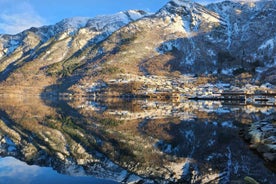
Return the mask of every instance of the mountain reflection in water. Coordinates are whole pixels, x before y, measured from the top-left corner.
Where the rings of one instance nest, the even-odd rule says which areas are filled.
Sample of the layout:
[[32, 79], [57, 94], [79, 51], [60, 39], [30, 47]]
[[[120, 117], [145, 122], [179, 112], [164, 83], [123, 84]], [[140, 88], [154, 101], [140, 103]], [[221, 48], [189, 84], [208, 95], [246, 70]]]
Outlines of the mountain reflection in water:
[[62, 183], [71, 184], [79, 183], [86, 184], [92, 184], [90, 183], [97, 184], [105, 183], [108, 184], [115, 184], [116, 182], [109, 181], [107, 180], [97, 179], [92, 177], [86, 176], [68, 176], [59, 174], [55, 171], [50, 168], [34, 166], [27, 165], [27, 164], [12, 157], [7, 157], [5, 158], [0, 158], [0, 183], [16, 184], [20, 183], [25, 184], [58, 184]]
[[275, 115], [275, 108], [266, 106], [241, 106], [233, 104], [224, 104], [220, 102], [202, 101], [185, 101], [178, 103], [163, 101], [108, 99], [101, 101], [91, 101], [84, 99], [79, 99], [72, 101], [57, 101], [49, 99], [42, 100], [38, 97], [14, 96], [1, 99], [0, 104], [0, 153], [2, 157], [11, 156], [30, 164], [51, 167], [60, 173], [73, 176], [82, 175], [89, 175], [98, 178], [106, 178], [114, 181], [127, 183], [141, 181], [150, 183], [154, 182], [161, 183], [176, 182], [205, 183], [211, 181], [217, 183], [226, 183], [234, 181], [242, 183], [244, 177], [249, 176], [262, 183], [273, 183], [276, 179], [275, 174], [265, 166], [265, 162], [248, 148], [248, 146], [239, 135], [239, 130], [248, 124], [266, 117]]

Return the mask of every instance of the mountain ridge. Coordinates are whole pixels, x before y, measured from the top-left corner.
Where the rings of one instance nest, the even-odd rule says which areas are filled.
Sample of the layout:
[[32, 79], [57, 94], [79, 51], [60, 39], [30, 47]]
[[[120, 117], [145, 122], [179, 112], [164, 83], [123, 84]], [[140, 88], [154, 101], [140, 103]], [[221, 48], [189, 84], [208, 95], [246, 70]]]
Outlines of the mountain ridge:
[[146, 12], [132, 10], [128, 12], [119, 12], [118, 14], [106, 16], [96, 17], [91, 19], [83, 18], [77, 18], [65, 19], [54, 25], [48, 26], [44, 26], [40, 28], [31, 28], [16, 35], [5, 35], [0, 37], [0, 64], [1, 62], [0, 70], [1, 82], [10, 76], [8, 74], [12, 74], [13, 70], [17, 70], [18, 66], [38, 59], [45, 62], [44, 66], [55, 63], [70, 57], [74, 53], [86, 46], [94, 43], [100, 42], [122, 26], [123, 26], [132, 21], [146, 15]]
[[[172, 0], [154, 14], [147, 13], [139, 10], [132, 10], [108, 16], [100, 16], [93, 18], [73, 18], [65, 19], [55, 25], [38, 28], [31, 28], [16, 35], [0, 35], [0, 79], [10, 85], [14, 81], [19, 81], [17, 85], [23, 84], [22, 79], [16, 77], [21, 71], [25, 71], [24, 66], [33, 64], [38, 66], [36, 74], [32, 78], [42, 75], [47, 78], [52, 77], [53, 81], [61, 80], [71, 75], [87, 81], [92, 80], [96, 74], [100, 78], [108, 78], [108, 74], [103, 70], [113, 70], [117, 72], [127, 72], [140, 75], [150, 74], [155, 75], [170, 75], [176, 73], [197, 75], [234, 76], [244, 73], [249, 73], [253, 79], [250, 83], [261, 80], [261, 84], [268, 82], [275, 84], [275, 73], [271, 72], [276, 63], [275, 47], [276, 41], [276, 31], [273, 27], [275, 14], [276, 1], [240, 2], [225, 1], [218, 3], [212, 3], [205, 6], [189, 1]], [[264, 75], [266, 70], [270, 71], [268, 76]], [[38, 77], [37, 81], [43, 80]]]

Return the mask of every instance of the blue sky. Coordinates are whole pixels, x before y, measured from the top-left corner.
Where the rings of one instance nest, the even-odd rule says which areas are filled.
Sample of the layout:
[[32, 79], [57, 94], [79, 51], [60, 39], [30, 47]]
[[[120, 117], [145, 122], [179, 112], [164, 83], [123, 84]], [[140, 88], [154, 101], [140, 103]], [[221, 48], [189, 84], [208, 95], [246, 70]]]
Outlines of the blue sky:
[[[65, 18], [73, 17], [77, 16], [92, 17], [99, 15], [110, 14], [116, 13], [120, 11], [132, 9], [138, 9], [145, 10], [150, 12], [154, 12], [156, 11], [166, 4], [170, 0], [77, 0], [79, 1], [73, 0], [0, 0], [0, 34], [15, 34], [20, 32], [31, 27], [39, 27], [43, 25], [47, 25], [54, 24]], [[219, 0], [196, 0], [197, 2], [202, 3], [214, 2]]]

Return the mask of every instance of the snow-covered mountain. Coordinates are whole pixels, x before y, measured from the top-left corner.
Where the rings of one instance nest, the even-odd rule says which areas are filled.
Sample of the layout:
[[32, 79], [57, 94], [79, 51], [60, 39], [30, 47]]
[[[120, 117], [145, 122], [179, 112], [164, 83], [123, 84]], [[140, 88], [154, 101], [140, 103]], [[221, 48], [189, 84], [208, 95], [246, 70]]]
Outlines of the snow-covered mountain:
[[37, 28], [32, 28], [16, 35], [0, 35], [0, 72], [1, 81], [5, 80], [20, 68], [24, 71], [25, 63], [37, 65], [40, 75], [49, 75], [59, 77], [77, 75], [81, 78], [105, 72], [100, 72], [108, 67], [115, 68], [116, 71], [133, 73], [143, 75], [147, 74], [168, 75], [173, 72], [180, 72], [184, 74], [238, 75], [244, 73], [250, 73], [256, 81], [275, 83], [275, 73], [273, 69], [276, 63], [275, 45], [276, 41], [276, 29], [274, 25], [276, 14], [276, 0], [271, 0], [251, 2], [241, 1], [226, 1], [218, 3], [214, 3], [204, 6], [191, 1], [181, 0], [172, 0], [154, 14], [150, 14], [143, 11], [132, 10], [108, 16], [101, 16], [94, 18], [72, 18], [66, 19], [54, 25]]
[[103, 40], [115, 31], [129, 23], [142, 17], [148, 15], [147, 13], [142, 11], [131, 10], [124, 12], [120, 12], [114, 15], [100, 16], [93, 18], [89, 18], [77, 17], [65, 19], [55, 25], [45, 26], [38, 28], [31, 28], [16, 35], [0, 35], [0, 75], [2, 79], [6, 77], [7, 72], [13, 71], [18, 64], [39, 58], [43, 60], [47, 60], [49, 64], [60, 61], [69, 57], [78, 50], [83, 48], [87, 45], [94, 44]]
[[275, 1], [237, 2], [226, 1], [219, 3], [214, 3], [204, 7], [196, 3], [192, 3], [187, 1], [179, 1], [171, 1], [168, 5], [164, 7], [158, 15], [165, 16], [175, 17], [180, 14], [179, 24], [184, 23], [183, 27], [185, 32], [187, 32], [187, 36], [166, 42], [162, 45], [161, 50], [164, 52], [171, 52], [173, 48], [176, 53], [183, 53], [183, 55], [178, 63], [176, 61], [174, 69], [186, 72], [199, 73], [214, 73], [233, 74], [233, 72], [242, 69], [249, 71], [256, 70], [256, 67], [267, 66], [267, 67], [275, 65], [275, 26], [273, 26], [275, 22]]
[[118, 29], [123, 26], [144, 16], [148, 15], [148, 13], [138, 10], [128, 10], [130, 11], [120, 12], [113, 15], [99, 16], [94, 18], [82, 17], [78, 17], [68, 18], [61, 21], [54, 25], [39, 27], [41, 28], [35, 28], [33, 27], [18, 34], [14, 35], [0, 35], [1, 41], [2, 50], [2, 54], [8, 54], [5, 49], [10, 47], [14, 48], [9, 51], [14, 51], [17, 47], [23, 44], [22, 42], [28, 34], [33, 33], [37, 35], [42, 42], [46, 42], [48, 40], [53, 37], [58, 37], [60, 34], [65, 33], [72, 35], [77, 34], [77, 32], [84, 28], [92, 31], [99, 32], [107, 32], [110, 34]]

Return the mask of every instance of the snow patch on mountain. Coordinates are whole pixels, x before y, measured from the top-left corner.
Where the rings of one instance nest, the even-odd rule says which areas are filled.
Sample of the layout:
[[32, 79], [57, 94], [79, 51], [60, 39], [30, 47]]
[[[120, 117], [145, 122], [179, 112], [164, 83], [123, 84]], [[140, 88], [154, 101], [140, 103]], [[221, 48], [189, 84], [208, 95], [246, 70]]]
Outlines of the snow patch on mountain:
[[120, 12], [116, 14], [112, 15], [109, 15], [99, 16], [89, 20], [86, 26], [92, 29], [95, 29], [95, 31], [104, 31], [113, 32], [117, 30], [124, 25], [137, 20], [145, 16], [151, 15], [150, 14], [150, 13], [138, 10], [129, 10], [131, 11]]
[[0, 38], [0, 59], [2, 54], [2, 56], [7, 55], [9, 55], [15, 51], [22, 43], [21, 42], [21, 37], [19, 36], [13, 36], [9, 37], [4, 35], [1, 37]]
[[143, 17], [151, 15], [153, 13], [148, 13], [144, 11], [138, 10], [130, 10], [124, 13], [129, 16], [131, 20], [132, 20], [134, 21], [139, 19]]
[[228, 35], [227, 42], [228, 42], [227, 49], [230, 49], [230, 47], [232, 43], [232, 36], [233, 30], [232, 29], [232, 25], [230, 21], [230, 17], [229, 14], [226, 18], [227, 26], [227, 37]]
[[274, 39], [270, 39], [266, 41], [259, 47], [259, 51], [260, 50], [268, 48], [269, 50], [273, 50], [274, 48], [274, 44], [275, 40]]
[[90, 19], [86, 17], [72, 17], [74, 18], [69, 18], [65, 19], [60, 22], [56, 24], [56, 26], [63, 27], [63, 29], [70, 30], [70, 29], [74, 30], [79, 29], [85, 26], [87, 22]]
[[171, 1], [180, 6], [184, 6], [188, 8], [191, 8], [191, 1], [185, 0], [173, 0]]

